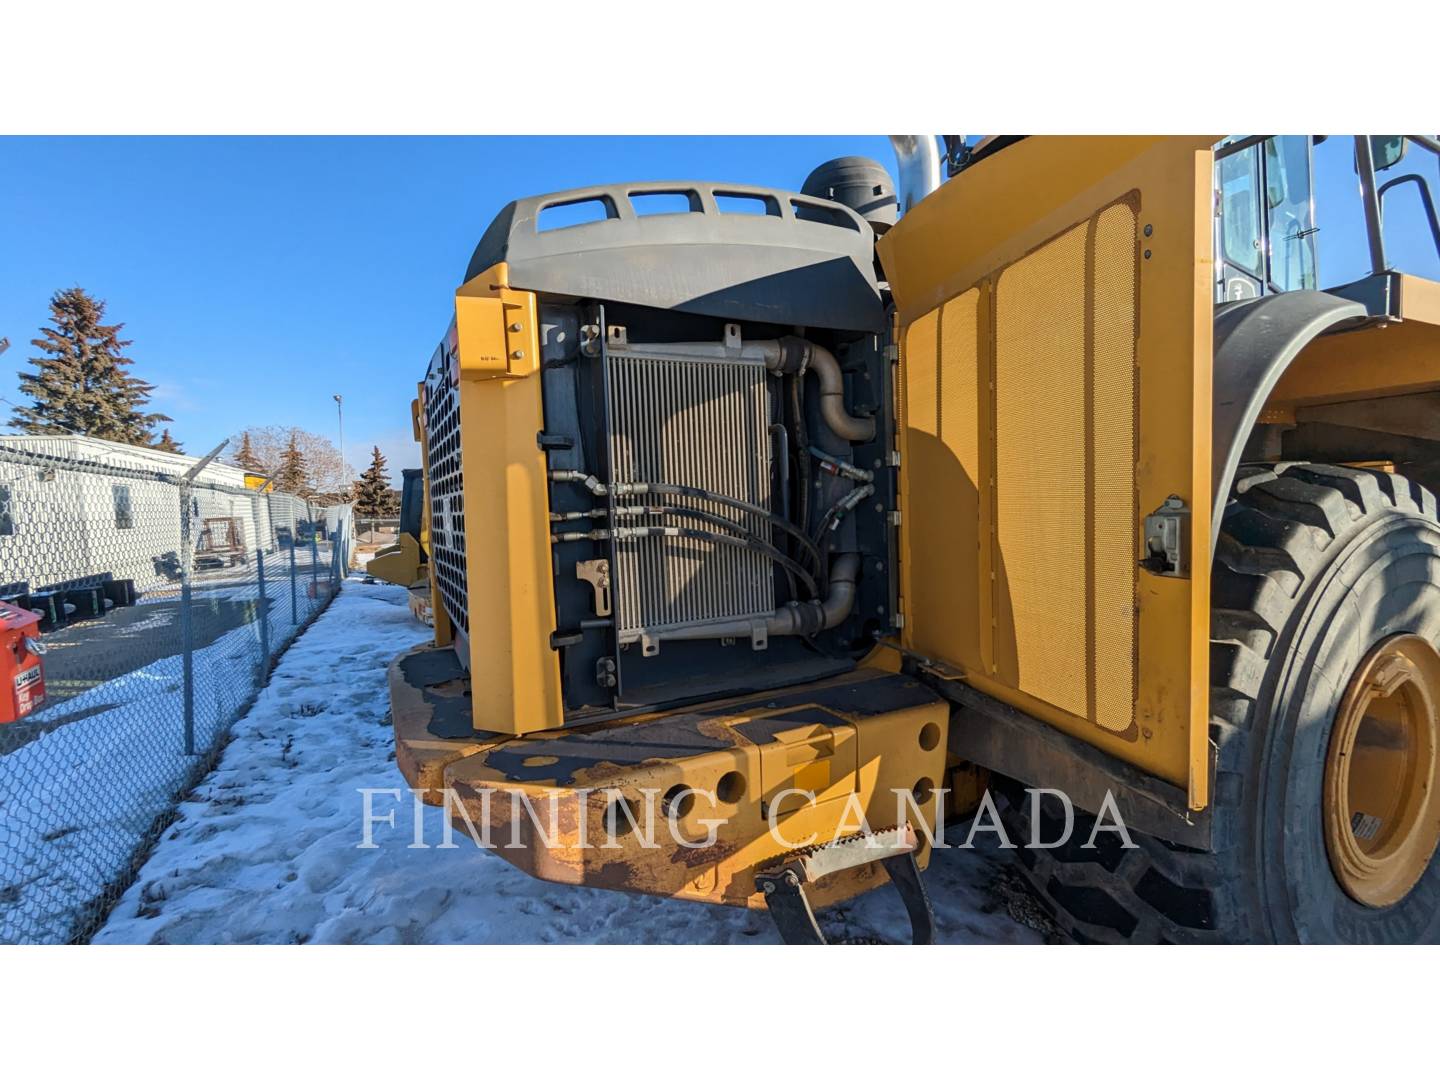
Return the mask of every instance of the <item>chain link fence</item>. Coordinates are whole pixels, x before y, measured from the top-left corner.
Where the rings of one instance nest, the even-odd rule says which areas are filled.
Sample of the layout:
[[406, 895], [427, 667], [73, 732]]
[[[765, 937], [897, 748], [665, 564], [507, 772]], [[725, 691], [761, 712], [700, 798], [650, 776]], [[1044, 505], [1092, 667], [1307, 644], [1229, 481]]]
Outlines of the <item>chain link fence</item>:
[[390, 544], [397, 541], [401, 520], [397, 517], [367, 517], [356, 513], [354, 517], [354, 537], [357, 544]]
[[[246, 485], [238, 470], [172, 455], [161, 465], [148, 453], [85, 439], [49, 440], [0, 438], [0, 600], [38, 617], [44, 690], [31, 672], [35, 650], [15, 628], [0, 630], [0, 943], [84, 941], [96, 930], [174, 814], [179, 799], [212, 767], [233, 721], [249, 707], [279, 654], [326, 605], [343, 581], [352, 537], [350, 507], [321, 507], [291, 495], [262, 493]], [[5, 627], [28, 618], [13, 611]]]

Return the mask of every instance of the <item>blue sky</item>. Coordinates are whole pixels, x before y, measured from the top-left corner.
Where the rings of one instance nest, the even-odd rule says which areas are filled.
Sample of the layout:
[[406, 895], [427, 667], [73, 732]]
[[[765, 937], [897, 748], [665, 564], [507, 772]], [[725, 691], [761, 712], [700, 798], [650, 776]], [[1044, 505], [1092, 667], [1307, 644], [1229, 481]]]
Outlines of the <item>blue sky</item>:
[[[176, 418], [171, 428], [190, 452], [202, 452], [246, 425], [296, 425], [336, 438], [334, 393], [345, 395], [347, 457], [360, 468], [378, 443], [396, 468], [418, 463], [407, 423], [413, 388], [450, 317], [451, 298], [476, 242], [496, 210], [515, 197], [600, 182], [645, 179], [729, 180], [797, 189], [810, 168], [829, 157], [859, 153], [894, 166], [884, 137], [832, 137], [466, 138], [0, 138], [0, 331], [13, 345], [0, 359], [0, 396], [17, 401], [17, 381], [54, 289], [80, 284], [109, 303], [109, 317], [125, 322], [136, 373], [158, 385], [154, 405]], [[1317, 209], [1323, 286], [1363, 276], [1367, 266], [1348, 141], [1335, 139], [1317, 148]], [[1386, 234], [1400, 267], [1440, 276], [1414, 193], [1405, 192], [1391, 208]], [[1415, 150], [1405, 165], [1420, 165], [1439, 189], [1434, 160]]]

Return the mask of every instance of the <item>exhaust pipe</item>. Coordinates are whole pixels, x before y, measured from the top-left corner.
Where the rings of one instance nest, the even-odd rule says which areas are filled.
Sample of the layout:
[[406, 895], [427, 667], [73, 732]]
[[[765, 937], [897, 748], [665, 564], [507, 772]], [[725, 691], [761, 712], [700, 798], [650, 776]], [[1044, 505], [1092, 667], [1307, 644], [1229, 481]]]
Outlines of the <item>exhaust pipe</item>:
[[941, 156], [936, 136], [932, 135], [889, 135], [897, 160], [899, 179], [899, 200], [902, 213], [907, 213], [924, 198], [939, 187], [941, 182]]

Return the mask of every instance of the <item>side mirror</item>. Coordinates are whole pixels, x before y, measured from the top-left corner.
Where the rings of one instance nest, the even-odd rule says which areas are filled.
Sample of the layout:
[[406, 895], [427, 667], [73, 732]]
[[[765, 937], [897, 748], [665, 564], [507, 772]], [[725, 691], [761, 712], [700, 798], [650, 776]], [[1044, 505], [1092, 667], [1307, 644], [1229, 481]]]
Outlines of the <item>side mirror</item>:
[[1384, 171], [1396, 165], [1403, 157], [1406, 151], [1406, 140], [1404, 136], [1396, 135], [1370, 136], [1372, 155], [1376, 171]]

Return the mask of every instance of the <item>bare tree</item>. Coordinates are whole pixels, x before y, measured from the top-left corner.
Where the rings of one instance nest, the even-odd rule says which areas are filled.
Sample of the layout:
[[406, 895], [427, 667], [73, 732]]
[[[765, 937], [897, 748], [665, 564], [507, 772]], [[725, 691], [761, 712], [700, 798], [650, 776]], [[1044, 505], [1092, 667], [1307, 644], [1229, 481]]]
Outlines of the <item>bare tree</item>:
[[248, 428], [232, 437], [230, 446], [241, 447], [247, 444], [260, 473], [275, 478], [282, 472], [285, 454], [293, 437], [304, 462], [310, 486], [318, 501], [340, 500], [345, 489], [344, 472], [339, 451], [328, 438], [296, 427], [269, 425]]

